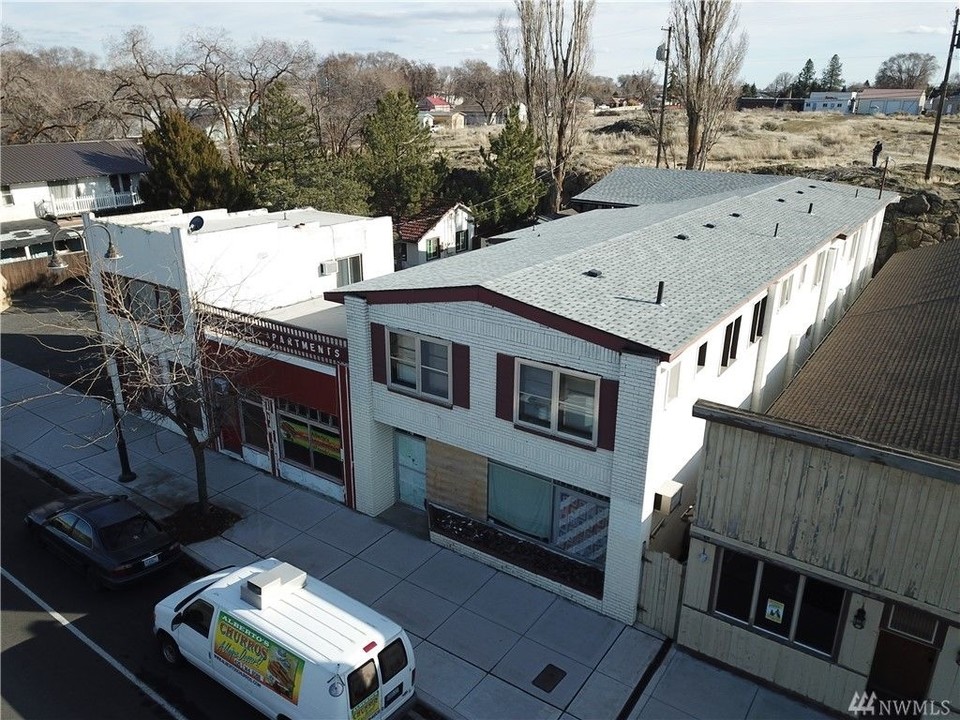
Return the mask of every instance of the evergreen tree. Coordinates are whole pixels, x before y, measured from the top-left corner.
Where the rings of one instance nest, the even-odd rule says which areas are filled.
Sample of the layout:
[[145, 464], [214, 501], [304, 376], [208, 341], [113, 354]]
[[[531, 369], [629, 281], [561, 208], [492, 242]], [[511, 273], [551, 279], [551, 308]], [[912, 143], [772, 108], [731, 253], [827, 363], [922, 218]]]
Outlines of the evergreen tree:
[[250, 207], [249, 192], [239, 172], [226, 163], [212, 140], [199, 129], [189, 123], [184, 115], [177, 111], [166, 111], [160, 116], [156, 130], [145, 132], [143, 139], [144, 154], [153, 169], [140, 181], [139, 192], [148, 209], [180, 208], [187, 212], [223, 207], [233, 210]]
[[513, 109], [509, 113], [503, 130], [490, 141], [490, 151], [481, 148], [481, 154], [484, 165], [481, 175], [488, 197], [486, 204], [477, 208], [480, 213], [480, 219], [493, 226], [510, 226], [532, 217], [539, 200], [547, 190], [547, 185], [537, 178], [535, 166], [539, 151], [538, 143], [532, 126], [520, 122], [517, 111]]
[[256, 113], [249, 124], [246, 137], [241, 145], [241, 155], [248, 172], [251, 187], [257, 204], [274, 211], [309, 205], [308, 197], [316, 182], [320, 160], [320, 152], [308, 111], [290, 95], [284, 83], [278, 81], [267, 90]]
[[812, 59], [808, 59], [803, 68], [798, 75], [794, 85], [794, 95], [798, 97], [804, 97], [808, 96], [810, 92], [814, 90], [816, 82], [816, 76], [814, 64]]
[[839, 91], [844, 85], [844, 81], [842, 75], [842, 65], [837, 54], [834, 54], [822, 74], [820, 83], [824, 91]]
[[376, 112], [366, 120], [363, 132], [365, 144], [363, 168], [365, 179], [370, 191], [369, 204], [376, 213], [392, 216], [395, 222], [416, 213], [429, 198], [438, 190], [440, 178], [433, 157], [433, 142], [430, 132], [418, 122], [416, 107], [409, 95], [402, 91], [389, 92], [378, 100]]

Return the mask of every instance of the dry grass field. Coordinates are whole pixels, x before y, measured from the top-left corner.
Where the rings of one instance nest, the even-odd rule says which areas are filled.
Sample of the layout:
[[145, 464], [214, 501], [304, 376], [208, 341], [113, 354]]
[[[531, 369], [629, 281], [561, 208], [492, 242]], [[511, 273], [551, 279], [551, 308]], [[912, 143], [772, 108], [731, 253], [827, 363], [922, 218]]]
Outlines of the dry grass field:
[[[890, 155], [889, 180], [900, 187], [927, 188], [949, 197], [960, 193], [960, 116], [943, 116], [933, 172], [930, 183], [923, 180], [934, 124], [934, 117], [878, 116], [847, 116], [824, 113], [803, 113], [761, 110], [731, 113], [720, 139], [710, 154], [707, 169], [748, 172], [761, 171], [802, 174], [812, 169], [847, 168], [865, 171], [870, 165], [871, 150], [877, 139], [882, 139], [884, 150], [880, 160]], [[614, 115], [593, 115], [586, 119], [576, 160], [571, 170], [590, 184], [618, 165], [654, 166], [656, 157], [656, 141], [642, 131], [649, 118], [645, 112], [632, 110]], [[477, 168], [480, 164], [479, 147], [487, 144], [489, 135], [499, 128], [473, 127], [435, 133], [437, 149], [446, 154], [452, 166]], [[685, 156], [684, 133], [685, 118], [680, 110], [668, 111], [667, 122], [672, 128], [666, 157], [671, 168], [682, 162]]]

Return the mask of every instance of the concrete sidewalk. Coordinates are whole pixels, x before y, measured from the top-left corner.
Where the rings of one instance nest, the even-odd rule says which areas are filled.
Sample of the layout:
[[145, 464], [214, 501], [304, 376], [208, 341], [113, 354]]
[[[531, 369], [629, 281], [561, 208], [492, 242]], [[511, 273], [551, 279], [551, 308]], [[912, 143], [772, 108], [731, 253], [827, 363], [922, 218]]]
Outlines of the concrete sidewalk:
[[[206, 460], [211, 502], [237, 512], [243, 519], [217, 538], [189, 546], [186, 551], [207, 567], [216, 568], [273, 556], [292, 563], [393, 618], [410, 633], [416, 651], [418, 688], [423, 700], [447, 716], [484, 720], [656, 718], [827, 718], [814, 709], [670, 647], [661, 635], [640, 626], [627, 626], [526, 583], [271, 476], [221, 454], [210, 451]], [[3, 457], [17, 456], [59, 477], [77, 489], [126, 494], [159, 519], [196, 498], [192, 456], [184, 439], [133, 416], [123, 420], [130, 458], [138, 479], [124, 486], [116, 482], [119, 465], [108, 407], [9, 362], [0, 360], [1, 440]]]

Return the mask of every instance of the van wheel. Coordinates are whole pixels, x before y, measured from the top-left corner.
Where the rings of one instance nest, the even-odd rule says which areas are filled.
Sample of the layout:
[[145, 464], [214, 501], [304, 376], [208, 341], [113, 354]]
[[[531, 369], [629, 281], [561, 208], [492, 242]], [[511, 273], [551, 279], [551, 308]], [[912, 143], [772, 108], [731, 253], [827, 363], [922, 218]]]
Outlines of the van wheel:
[[181, 656], [177, 644], [168, 634], [162, 632], [157, 636], [160, 644], [161, 656], [165, 663], [171, 666], [176, 666], [180, 664]]

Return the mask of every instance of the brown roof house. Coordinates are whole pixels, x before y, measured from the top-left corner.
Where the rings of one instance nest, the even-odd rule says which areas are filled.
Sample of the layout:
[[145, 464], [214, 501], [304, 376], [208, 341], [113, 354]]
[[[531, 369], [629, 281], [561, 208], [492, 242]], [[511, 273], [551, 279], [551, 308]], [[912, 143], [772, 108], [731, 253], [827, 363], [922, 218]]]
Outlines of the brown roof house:
[[413, 217], [401, 220], [397, 223], [395, 231], [395, 262], [397, 270], [415, 266], [433, 260], [474, 249], [475, 224], [473, 215], [469, 208], [461, 203], [454, 203], [441, 201], [428, 205]]
[[4, 222], [50, 217], [78, 216], [84, 212], [133, 208], [142, 203], [138, 194], [140, 176], [151, 170], [137, 139], [118, 139], [114, 140], [61, 143], [37, 143], [3, 146], [0, 164], [0, 184], [2, 188], [2, 203], [0, 207], [0, 219]]
[[706, 421], [705, 449], [693, 521], [677, 641], [682, 645], [838, 711], [885, 716], [946, 714], [960, 705], [960, 411], [960, 243], [945, 243], [894, 255], [764, 415], [703, 400], [694, 405], [693, 415]]

